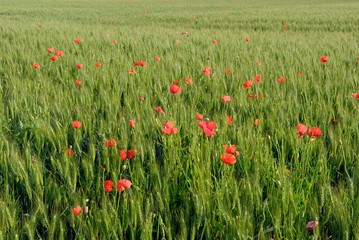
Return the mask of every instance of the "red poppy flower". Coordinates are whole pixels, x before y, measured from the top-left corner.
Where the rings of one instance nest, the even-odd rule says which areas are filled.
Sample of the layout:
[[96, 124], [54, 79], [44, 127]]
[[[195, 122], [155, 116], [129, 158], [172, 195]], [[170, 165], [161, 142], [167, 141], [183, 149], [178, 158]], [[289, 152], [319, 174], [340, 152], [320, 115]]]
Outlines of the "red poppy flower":
[[230, 69], [226, 68], [225, 67], [225, 72], [226, 74], [230, 74]]
[[158, 56], [156, 56], [155, 60], [158, 62], [162, 61], [160, 60], [162, 59]]
[[307, 132], [307, 126], [303, 124], [299, 123], [299, 125], [298, 123], [296, 127], [298, 132], [298, 134], [297, 132], [298, 138], [300, 138], [306, 134]]
[[355, 59], [359, 61], [359, 56]]
[[308, 135], [313, 139], [317, 137], [322, 135], [322, 132], [320, 128], [316, 127], [313, 127], [308, 130]]
[[132, 119], [130, 121], [129, 119], [130, 128], [134, 128], [135, 126], [135, 121], [136, 120]]
[[71, 147], [67, 149], [63, 152], [67, 155], [70, 156], [71, 156], [71, 157], [75, 155], [75, 154]]
[[170, 92], [173, 94], [181, 94], [181, 88], [177, 85], [172, 84], [171, 86], [170, 84]]
[[203, 115], [201, 114], [197, 114], [196, 116], [196, 120], [202, 120], [203, 119]]
[[263, 95], [259, 94], [256, 96], [260, 99], [264, 98], [263, 97]]
[[199, 123], [199, 127], [203, 130], [204, 134], [208, 137], [210, 136], [214, 136], [216, 135], [215, 130], [216, 122], [212, 122], [204, 121]]
[[249, 42], [251, 40], [249, 39], [251, 38], [247, 37], [245, 38], [246, 42]]
[[302, 72], [300, 71], [296, 74], [300, 77], [302, 76]]
[[134, 67], [141, 66], [141, 67], [145, 67], [146, 66], [146, 62], [144, 61], [135, 61], [134, 63]]
[[127, 159], [129, 160], [134, 158], [135, 156], [136, 150], [132, 150], [132, 149], [130, 150], [122, 149], [119, 154], [121, 161], [125, 161]]
[[254, 75], [253, 81], [257, 82], [261, 82], [262, 81], [262, 77], [260, 75], [256, 75], [255, 77]]
[[155, 112], [156, 111], [164, 115], [165, 115], [164, 111], [163, 110], [160, 106], [158, 106], [155, 108]]
[[121, 161], [125, 161], [127, 158], [127, 150], [126, 149], [122, 149], [121, 151], [120, 149], [119, 156], [121, 160]]
[[75, 84], [76, 86], [80, 86], [82, 82], [80, 81], [82, 80], [75, 80]]
[[233, 117], [231, 116], [227, 116], [227, 124], [230, 125], [232, 124]]
[[334, 125], [338, 124], [338, 120], [337, 119], [333, 119], [333, 123]]
[[285, 77], [281, 77], [277, 79], [278, 84], [279, 83], [283, 83], [285, 81]]
[[306, 224], [306, 229], [310, 230], [311, 231], [312, 231], [318, 227], [318, 222], [316, 221], [311, 221]]
[[122, 180], [118, 180], [116, 188], [118, 192], [122, 192], [126, 189], [130, 188], [132, 184], [130, 180], [124, 179], [120, 179]]
[[53, 55], [50, 59], [51, 61], [55, 61], [58, 60], [58, 56], [57, 55]]
[[79, 44], [81, 41], [80, 39], [76, 38], [74, 40], [75, 43]]
[[75, 120], [75, 121], [72, 122], [72, 126], [76, 129], [80, 128], [82, 124], [80, 121]]
[[211, 68], [209, 66], [205, 66], [207, 67], [204, 67], [203, 74], [207, 76], [208, 75], [210, 74]]
[[122, 149], [119, 154], [119, 156], [121, 160], [121, 161], [125, 161], [127, 157], [127, 150], [126, 149]]
[[162, 125], [166, 128], [162, 129], [162, 133], [169, 135], [170, 135], [178, 133], [178, 129], [176, 128], [174, 128], [174, 123], [171, 121], [169, 121], [165, 123]]
[[243, 83], [243, 87], [247, 89], [249, 89], [252, 85], [252, 81], [251, 80], [247, 80], [247, 81]]
[[259, 124], [259, 119], [255, 119], [254, 123], [254, 127], [255, 125], [257, 127]]
[[226, 153], [233, 154], [237, 153], [236, 152], [236, 146], [234, 145], [224, 145], [224, 150], [225, 148]]
[[112, 138], [107, 140], [106, 139], [105, 145], [107, 148], [111, 148], [120, 143], [119, 142], [119, 141], [116, 140]]
[[107, 192], [112, 192], [112, 188], [114, 187], [114, 182], [111, 180], [106, 180], [104, 183], [104, 191]]
[[117, 40], [112, 40], [112, 42], [111, 40], [112, 44], [117, 44]]
[[355, 93], [353, 94], [352, 94], [355, 99], [359, 99], [359, 93]]
[[82, 209], [81, 206], [78, 205], [72, 209], [72, 214], [75, 216], [77, 216], [81, 214], [82, 213]]
[[230, 96], [226, 95], [225, 97], [224, 95], [221, 99], [222, 102], [230, 102], [231, 101]]
[[58, 57], [62, 57], [64, 53], [63, 51], [59, 50], [58, 49], [55, 53], [55, 55], [60, 56]]
[[79, 69], [81, 69], [83, 66], [83, 64], [76, 64], [76, 68]]
[[32, 68], [39, 69], [40, 68], [40, 64], [36, 63], [35, 63], [31, 65], [34, 67]]
[[222, 153], [221, 160], [222, 162], [226, 164], [231, 165], [237, 162], [236, 161], [236, 160], [234, 155], [229, 153], [224, 153], [223, 155]]
[[186, 79], [185, 77], [185, 84], [188, 84], [186, 85], [191, 84], [193, 83], [193, 82], [192, 78], [187, 77]]
[[96, 62], [95, 65], [97, 67], [99, 67], [103, 64], [100, 62]]
[[217, 44], [217, 40], [214, 39], [212, 42], [213, 44]]
[[46, 50], [50, 53], [53, 53], [54, 51], [54, 49], [53, 48], [49, 48]]
[[133, 159], [135, 157], [136, 151], [137, 150], [130, 149], [129, 151], [128, 149], [127, 155], [127, 159]]
[[253, 94], [250, 94], [249, 93], [248, 98], [252, 99], [257, 95]]
[[284, 25], [283, 28], [284, 30], [288, 30], [288, 26], [286, 25]]
[[129, 72], [130, 75], [134, 75], [135, 74], [135, 70], [134, 69], [130, 69]]
[[322, 56], [320, 59], [320, 60], [323, 64], [327, 62], [328, 62], [329, 58], [329, 56]]

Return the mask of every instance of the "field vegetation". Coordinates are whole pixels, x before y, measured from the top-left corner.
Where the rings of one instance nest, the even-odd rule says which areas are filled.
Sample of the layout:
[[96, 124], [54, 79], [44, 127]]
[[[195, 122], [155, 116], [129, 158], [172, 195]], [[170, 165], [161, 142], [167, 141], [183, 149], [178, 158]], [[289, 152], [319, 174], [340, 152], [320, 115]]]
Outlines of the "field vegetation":
[[58, 0], [18, 1], [2, 0], [0, 12], [0, 92], [2, 97], [0, 103], [0, 239], [310, 239], [359, 239], [359, 34], [359, 2], [355, 0], [330, 1], [269, 1], [223, 0], [219, 1], [113, 0]]

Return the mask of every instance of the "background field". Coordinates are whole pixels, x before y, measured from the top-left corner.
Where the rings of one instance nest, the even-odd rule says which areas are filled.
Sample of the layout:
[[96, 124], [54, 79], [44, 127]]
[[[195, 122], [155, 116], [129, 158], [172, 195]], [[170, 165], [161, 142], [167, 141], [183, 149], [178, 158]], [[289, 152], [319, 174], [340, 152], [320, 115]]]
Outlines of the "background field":
[[[359, 101], [351, 95], [359, 91], [359, 46], [359, 5], [358, 1], [230, 1], [120, 1], [111, 0], [79, 1], [2, 1], [0, 11], [0, 118], [1, 122], [0, 137], [0, 239], [296, 239], [358, 239], [359, 225], [359, 120]], [[235, 165], [226, 165], [220, 160], [224, 144], [235, 144], [240, 154]], [[217, 124], [215, 137], [205, 137], [194, 117], [199, 113]], [[324, 134], [312, 141], [308, 136], [298, 139], [296, 127], [298, 123], [319, 127]], [[104, 180], [116, 181], [123, 178], [132, 180], [132, 187], [119, 194], [115, 189], [110, 193], [104, 191]], [[174, 135], [164, 135], [161, 131], [163, 123], [171, 120], [180, 131]], [[136, 158], [121, 162], [119, 155], [120, 149], [136, 149]], [[64, 56], [52, 62], [47, 51], [50, 47], [64, 52]], [[256, 75], [262, 75], [262, 82], [256, 83], [248, 90], [241, 85]], [[168, 87], [177, 79], [183, 91], [180, 95], [172, 95]], [[73, 216], [72, 208], [88, 206], [89, 213]], [[318, 228], [311, 232], [306, 229], [307, 221], [318, 221]], [[105, 142], [112, 137], [120, 142], [114, 148], [107, 148]], [[203, 76], [204, 66], [211, 66], [211, 76]], [[140, 60], [146, 62], [146, 66], [134, 68], [133, 63]], [[231, 95], [231, 103], [220, 102], [223, 95]], [[79, 130], [72, 127], [72, 120], [82, 121]], [[319, 62], [322, 55], [331, 57], [326, 64]], [[70, 157], [64, 151], [71, 147], [76, 155]], [[131, 129], [128, 122], [131, 118], [136, 120], [135, 128]], [[227, 125], [226, 116], [233, 116], [233, 125]], [[193, 84], [185, 85], [185, 77], [193, 78]], [[247, 94], [261, 94], [263, 98], [249, 98]], [[157, 105], [163, 107], [164, 115], [154, 110]], [[80, 88], [75, 85], [75, 79], [83, 80]], [[32, 63], [40, 63], [41, 69], [33, 69]], [[286, 77], [285, 83], [277, 83], [278, 77]], [[83, 63], [83, 69], [74, 68], [77, 63]], [[80, 45], [74, 42], [75, 37], [81, 39]], [[254, 126], [254, 119], [259, 119], [259, 126]], [[135, 75], [128, 74], [130, 69], [135, 69]], [[99, 60], [101, 67], [94, 67]]]

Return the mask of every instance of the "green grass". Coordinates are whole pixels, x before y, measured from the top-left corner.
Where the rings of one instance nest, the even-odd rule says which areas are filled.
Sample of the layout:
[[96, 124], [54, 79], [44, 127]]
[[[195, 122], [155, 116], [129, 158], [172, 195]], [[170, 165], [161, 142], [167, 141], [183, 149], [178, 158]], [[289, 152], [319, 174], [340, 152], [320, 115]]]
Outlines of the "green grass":
[[[2, 1], [0, 12], [0, 93], [1, 146], [0, 169], [0, 239], [271, 239], [358, 239], [359, 225], [359, 161], [358, 144], [359, 140], [358, 101], [351, 95], [359, 91], [359, 48], [358, 1], [353, 1], [250, 1], [147, 1], [95, 0], [22, 1]], [[217, 123], [216, 136], [206, 138], [195, 119], [197, 112]], [[324, 134], [312, 141], [308, 136], [298, 139], [296, 127], [298, 123], [319, 127]], [[132, 187], [119, 194], [114, 186], [112, 193], [104, 192], [104, 180], [116, 181], [123, 178], [131, 180]], [[235, 144], [240, 154], [235, 165], [226, 165], [220, 160], [226, 144]], [[179, 133], [165, 136], [161, 131], [166, 121], [173, 121]], [[121, 149], [136, 149], [135, 159], [121, 161], [118, 154]], [[168, 89], [174, 80], [179, 80], [183, 93], [173, 96]], [[262, 82], [256, 83], [247, 91], [242, 84], [256, 75], [262, 75]], [[50, 61], [49, 47], [63, 51], [65, 55], [54, 62]], [[88, 214], [72, 215], [72, 209], [78, 205], [89, 208]], [[136, 67], [134, 76], [128, 73], [134, 61], [147, 62], [146, 67]], [[114, 148], [107, 148], [104, 143], [112, 137], [120, 142]], [[311, 232], [306, 229], [307, 221], [318, 221], [318, 228]], [[211, 66], [211, 76], [202, 75], [204, 66]], [[72, 127], [72, 120], [82, 121], [79, 130]], [[231, 96], [231, 103], [220, 102], [223, 95]], [[68, 156], [63, 152], [71, 146], [75, 156]], [[331, 57], [326, 64], [319, 62], [322, 55]], [[263, 95], [263, 99], [247, 97], [250, 93]], [[233, 116], [233, 125], [227, 125], [226, 116]], [[156, 106], [162, 106], [165, 116], [154, 110]], [[135, 129], [129, 126], [129, 119], [136, 119]], [[193, 84], [184, 84], [185, 77], [193, 78]], [[32, 63], [40, 63], [41, 69], [33, 69]], [[74, 83], [77, 78], [83, 81], [79, 88]], [[74, 68], [77, 63], [83, 63], [83, 69]], [[284, 76], [286, 81], [278, 84], [277, 79]], [[75, 38], [82, 39], [80, 44], [73, 43]], [[95, 68], [96, 61], [103, 63], [101, 67]], [[225, 74], [225, 68], [230, 68], [231, 74]], [[259, 126], [253, 125], [255, 119], [259, 119]], [[162, 57], [160, 62], [155, 61], [156, 56]], [[214, 38], [219, 44], [211, 44]]]

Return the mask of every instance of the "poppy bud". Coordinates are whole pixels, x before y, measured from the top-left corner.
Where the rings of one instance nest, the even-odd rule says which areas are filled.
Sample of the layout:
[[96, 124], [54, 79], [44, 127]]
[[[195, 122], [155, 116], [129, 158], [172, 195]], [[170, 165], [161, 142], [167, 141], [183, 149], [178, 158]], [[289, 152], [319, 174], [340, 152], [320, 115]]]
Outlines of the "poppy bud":
[[130, 121], [129, 119], [130, 128], [134, 128], [135, 126], [135, 121], [136, 120], [132, 119]]
[[86, 205], [83, 211], [83, 212], [85, 215], [88, 214], [89, 210], [89, 207], [87, 206]]
[[311, 231], [312, 231], [318, 227], [318, 222], [316, 221], [311, 221], [306, 224], [306, 228]]

